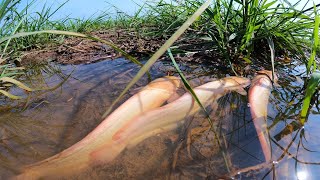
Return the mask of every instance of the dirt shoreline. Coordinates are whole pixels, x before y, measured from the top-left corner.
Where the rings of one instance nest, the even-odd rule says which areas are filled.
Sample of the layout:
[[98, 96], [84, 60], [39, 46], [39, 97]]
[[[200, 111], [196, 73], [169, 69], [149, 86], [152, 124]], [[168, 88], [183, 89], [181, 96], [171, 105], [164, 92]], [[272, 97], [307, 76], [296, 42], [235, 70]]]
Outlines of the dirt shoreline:
[[[21, 58], [21, 64], [27, 64], [31, 62], [49, 62], [54, 61], [60, 64], [87, 64], [97, 62], [102, 60], [113, 59], [118, 58], [122, 56], [120, 53], [108, 46], [102, 43], [87, 39], [83, 38], [73, 37], [67, 37], [64, 42], [59, 45], [52, 45], [43, 49], [36, 49], [29, 51], [23, 52]], [[88, 33], [101, 39], [112, 42], [121, 49], [134, 57], [139, 58], [148, 57], [158, 49], [165, 41], [164, 37], [151, 38], [147, 38], [140, 36], [136, 32], [132, 31], [124, 30], [110, 30], [106, 31], [99, 31]]]
[[[56, 62], [60, 64], [88, 64], [104, 60], [110, 60], [122, 57], [121, 53], [102, 43], [83, 38], [73, 37], [66, 37], [63, 42], [57, 45], [49, 45], [45, 48], [32, 50], [23, 52], [21, 58], [21, 65], [29, 64], [31, 62]], [[168, 37], [160, 36], [144, 36], [132, 30], [124, 29], [110, 29], [112, 30], [100, 31], [95, 31], [87, 34], [92, 35], [104, 40], [112, 42], [121, 49], [139, 60], [149, 58], [164, 44]], [[206, 49], [211, 45], [209, 41], [195, 38], [193, 37], [188, 37], [188, 31], [184, 36], [179, 38], [173, 45], [177, 48], [171, 50], [175, 55], [176, 61], [200, 63], [208, 63], [212, 65], [216, 65], [218, 67], [226, 66], [225, 61], [221, 60], [221, 54]], [[165, 55], [160, 58], [163, 59], [169, 59]]]
[[[207, 40], [200, 38], [204, 34], [198, 34], [195, 37], [193, 30], [186, 30], [188, 31], [174, 43], [171, 49], [174, 55], [176, 61], [183, 63], [188, 63], [208, 65], [217, 69], [223, 70], [227, 74], [234, 74], [235, 70], [238, 75], [252, 74], [255, 70], [259, 70], [264, 68], [271, 69], [271, 63], [269, 59], [265, 57], [263, 52], [268, 50], [263, 50], [252, 57], [252, 63], [248, 63], [240, 57], [230, 62], [226, 61], [222, 53], [216, 49], [211, 49], [214, 45], [212, 41]], [[23, 52], [20, 61], [21, 65], [25, 66], [31, 63], [55, 62], [63, 65], [70, 64], [74, 65], [83, 64], [88, 64], [106, 60], [111, 60], [122, 57], [122, 54], [103, 43], [83, 38], [75, 37], [66, 37], [62, 43], [56, 44], [48, 44], [44, 49], [36, 49]], [[114, 44], [121, 49], [138, 60], [145, 60], [153, 55], [165, 42], [169, 38], [166, 36], [145, 36], [138, 32], [132, 29], [111, 29], [103, 31], [94, 31], [86, 34], [88, 34], [110, 42]], [[291, 61], [286, 62], [286, 58], [280, 58], [276, 57], [276, 61], [280, 63], [290, 63]], [[170, 60], [168, 56], [164, 55], [159, 60]], [[234, 70], [233, 72], [230, 66], [231, 62]], [[236, 52], [229, 52], [232, 54]]]

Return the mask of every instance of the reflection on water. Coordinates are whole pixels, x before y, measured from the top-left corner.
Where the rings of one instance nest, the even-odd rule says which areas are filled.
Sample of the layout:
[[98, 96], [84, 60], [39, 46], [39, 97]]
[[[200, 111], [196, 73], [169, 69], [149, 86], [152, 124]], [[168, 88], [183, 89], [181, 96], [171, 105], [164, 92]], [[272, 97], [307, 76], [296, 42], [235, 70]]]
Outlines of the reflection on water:
[[[274, 163], [266, 164], [252, 121], [247, 101], [247, 97], [232, 93], [222, 98], [207, 109], [218, 130], [213, 133], [204, 114], [200, 112], [192, 117], [188, 117], [178, 130], [161, 134], [147, 139], [138, 145], [121, 153], [112, 163], [96, 166], [79, 175], [74, 175], [72, 179], [187, 179], [212, 179], [223, 178], [250, 179], [254, 178], [258, 179], [275, 177], [281, 179], [318, 179], [320, 156], [318, 152], [320, 147], [320, 134], [316, 132], [320, 128], [319, 119], [319, 108], [315, 105], [311, 112], [308, 122], [303, 127], [297, 123], [301, 102], [303, 96], [304, 74], [297, 74], [304, 70], [294, 71], [302, 67], [298, 66], [291, 72], [287, 69], [279, 70], [279, 83], [282, 87], [276, 87], [270, 99], [268, 118], [268, 125]], [[19, 173], [20, 167], [45, 159], [67, 148], [84, 137], [100, 123], [102, 114], [132, 78], [138, 70], [137, 66], [123, 59], [111, 61], [105, 61], [89, 65], [67, 66], [60, 66], [52, 64], [38, 65], [28, 72], [25, 82], [33, 82], [33, 87], [38, 87], [46, 90], [26, 95], [25, 92], [14, 90], [15, 94], [25, 95], [28, 102], [13, 102], [17, 109], [11, 109], [3, 106], [0, 110], [0, 179], [5, 179]], [[225, 77], [222, 73], [212, 72], [205, 68], [189, 64], [181, 67], [194, 86], [207, 82], [218, 76]], [[172, 72], [175, 70], [163, 63], [156, 63], [151, 72], [152, 78], [160, 77]], [[149, 82], [145, 76], [131, 89], [122, 102]], [[215, 132], [220, 136], [218, 141]], [[0, 105], [5, 104], [2, 99]]]

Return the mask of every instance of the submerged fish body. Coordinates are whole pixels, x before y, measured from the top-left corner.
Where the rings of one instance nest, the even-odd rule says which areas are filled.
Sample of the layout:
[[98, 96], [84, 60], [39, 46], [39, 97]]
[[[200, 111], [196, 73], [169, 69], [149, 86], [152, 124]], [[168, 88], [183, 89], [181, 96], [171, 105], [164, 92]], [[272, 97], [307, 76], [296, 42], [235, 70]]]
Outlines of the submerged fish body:
[[[110, 162], [127, 147], [133, 146], [147, 138], [155, 134], [171, 130], [177, 127], [184, 118], [197, 112], [200, 108], [189, 93], [187, 93], [172, 102], [161, 107], [160, 106], [174, 94], [180, 82], [177, 78], [169, 77], [155, 81], [147, 86], [141, 91], [129, 99], [104, 120], [97, 128], [76, 144], [58, 154], [25, 168], [23, 173], [15, 178], [18, 179], [36, 179], [58, 175], [67, 175], [76, 173], [88, 167], [93, 164], [104, 163]], [[231, 91], [237, 91], [241, 94], [246, 94], [246, 90], [242, 89], [250, 84], [250, 79], [239, 77], [228, 77], [208, 83], [193, 89], [203, 105], [207, 106], [220, 97]]]
[[[133, 146], [145, 139], [149, 137], [158, 133], [170, 130], [177, 127], [179, 122], [185, 119], [185, 117], [189, 116], [194, 114], [200, 110], [200, 106], [198, 104], [193, 98], [190, 93], [186, 93], [178, 99], [170, 103], [158, 108], [154, 109], [143, 114], [133, 119], [116, 133], [113, 137], [113, 141], [121, 143], [127, 141], [128, 146]], [[204, 107], [208, 106], [224, 95], [231, 91], [236, 91], [241, 94], [246, 95], [246, 91], [242, 89], [250, 84], [250, 80], [245, 78], [239, 77], [228, 77], [222, 79], [207, 83], [193, 89], [198, 98]]]
[[[252, 81], [252, 82], [251, 86], [249, 90], [249, 98], [250, 110], [255, 128], [260, 142], [261, 146], [265, 159], [267, 162], [271, 161], [271, 150], [270, 143], [267, 131], [267, 107], [269, 102], [269, 98], [271, 93], [272, 87], [272, 72], [270, 71], [262, 70], [264, 71], [259, 71], [257, 77], [256, 75]], [[275, 74], [274, 77], [274, 81], [277, 81], [277, 78]]]
[[[149, 110], [160, 106], [172, 96], [176, 93], [177, 88], [179, 88], [181, 83], [179, 78], [171, 76], [167, 76], [155, 80], [150, 83], [139, 92], [130, 98], [111, 114], [89, 134], [87, 136], [77, 143], [58, 154], [37, 163], [30, 165], [23, 169], [23, 173], [16, 177], [16, 179], [37, 179], [49, 176], [53, 176], [59, 174], [61, 175], [74, 173], [86, 168], [92, 164], [111, 161], [125, 148], [125, 145], [117, 144], [119, 145], [114, 146], [111, 141], [111, 136], [115, 133], [125, 124], [134, 117]], [[108, 151], [101, 160], [95, 157], [93, 152], [97, 149], [107, 147]]]

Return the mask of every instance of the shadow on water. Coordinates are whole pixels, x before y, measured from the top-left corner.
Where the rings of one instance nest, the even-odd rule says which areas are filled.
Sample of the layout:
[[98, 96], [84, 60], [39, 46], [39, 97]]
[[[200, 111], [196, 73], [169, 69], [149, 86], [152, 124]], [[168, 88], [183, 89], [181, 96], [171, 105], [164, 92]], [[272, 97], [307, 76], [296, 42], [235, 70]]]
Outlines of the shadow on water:
[[[74, 175], [72, 179], [197, 179], [216, 179], [220, 178], [229, 179], [270, 179], [274, 177], [278, 179], [296, 179], [297, 175], [302, 180], [304, 175], [309, 179], [318, 179], [320, 156], [319, 151], [320, 146], [318, 129], [320, 125], [316, 120], [320, 120], [319, 109], [319, 95], [314, 100], [314, 105], [309, 116], [309, 121], [302, 127], [297, 122], [304, 92], [305, 76], [299, 66], [295, 68], [279, 70], [279, 83], [282, 87], [276, 87], [270, 99], [268, 117], [268, 126], [274, 163], [266, 163], [252, 121], [248, 104], [247, 97], [234, 93], [229, 94], [212, 103], [207, 109], [218, 130], [222, 149], [219, 148], [218, 142], [207, 121], [204, 113], [200, 112], [192, 117], [188, 117], [178, 130], [161, 134], [147, 139], [133, 148], [123, 151], [112, 163], [96, 166], [79, 175]], [[44, 159], [64, 150], [80, 140], [95, 128], [102, 121], [101, 116], [111, 103], [138, 71], [137, 66], [123, 59], [118, 59], [111, 61], [103, 61], [95, 64], [71, 66], [63, 66], [52, 64], [35, 65], [28, 72], [25, 81], [33, 87], [38, 87], [46, 90], [28, 94], [18, 90], [12, 90], [16, 94], [25, 95], [26, 101], [12, 102], [8, 100], [1, 100], [0, 119], [0, 178], [5, 179], [18, 173], [21, 167]], [[180, 68], [184, 71], [194, 87], [205, 83], [225, 74], [212, 68], [189, 64], [183, 64]], [[152, 67], [151, 74], [153, 79], [168, 74], [174, 74], [174, 69], [167, 62], [158, 62]], [[148, 83], [148, 79], [144, 77], [132, 88], [119, 105]], [[223, 160], [222, 151], [226, 152], [227, 158]], [[4, 104], [9, 104], [16, 107], [10, 109]], [[184, 89], [179, 91], [180, 95], [184, 93]]]

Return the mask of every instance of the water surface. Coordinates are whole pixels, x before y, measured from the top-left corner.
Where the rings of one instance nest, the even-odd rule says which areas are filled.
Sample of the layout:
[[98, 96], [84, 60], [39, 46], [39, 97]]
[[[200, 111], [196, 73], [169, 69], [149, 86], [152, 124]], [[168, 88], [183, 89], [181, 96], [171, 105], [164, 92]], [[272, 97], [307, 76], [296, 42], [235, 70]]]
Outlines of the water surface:
[[[305, 174], [310, 179], [318, 179], [319, 166], [315, 163], [320, 163], [318, 121], [320, 117], [318, 108], [314, 106], [307, 122], [304, 127], [295, 125], [299, 112], [303, 95], [304, 76], [300, 65], [292, 69], [279, 69], [279, 83], [282, 87], [275, 87], [270, 100], [268, 116], [268, 123], [274, 163], [266, 163], [253, 125], [246, 96], [232, 93], [218, 100], [219, 106], [211, 106], [207, 108], [211, 118], [216, 126], [220, 139], [216, 140], [214, 132], [209, 129], [209, 124], [202, 111], [194, 116], [186, 118], [180, 128], [170, 132], [161, 134], [147, 139], [135, 147], [123, 151], [113, 162], [93, 167], [82, 173], [74, 175], [70, 179], [163, 179], [167, 178], [176, 179], [215, 179], [219, 178], [254, 179], [270, 178], [275, 177], [281, 179], [295, 179], [299, 174], [300, 178]], [[111, 60], [87, 65], [65, 66], [50, 64], [39, 66], [35, 66], [29, 73], [31, 79], [25, 78], [26, 83], [32, 80], [37, 87], [55, 87], [55, 89], [44, 93], [32, 93], [27, 104], [14, 102], [17, 108], [12, 109], [2, 108], [0, 119], [0, 179], [6, 179], [19, 173], [21, 167], [47, 158], [69, 147], [80, 140], [95, 128], [102, 120], [101, 116], [138, 70], [138, 66], [123, 59]], [[215, 68], [190, 64], [184, 64], [180, 66], [194, 87], [227, 75]], [[168, 62], [157, 62], [150, 72], [152, 79], [169, 74], [175, 74], [173, 69]], [[128, 92], [121, 103], [131, 96], [149, 82], [146, 75]], [[12, 92], [26, 96], [24, 91], [15, 90]]]

